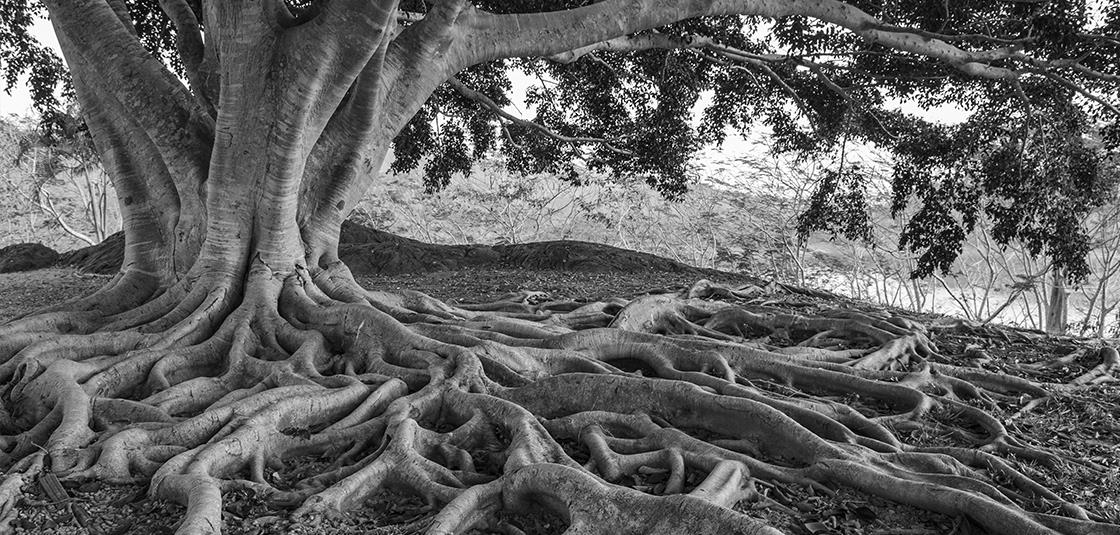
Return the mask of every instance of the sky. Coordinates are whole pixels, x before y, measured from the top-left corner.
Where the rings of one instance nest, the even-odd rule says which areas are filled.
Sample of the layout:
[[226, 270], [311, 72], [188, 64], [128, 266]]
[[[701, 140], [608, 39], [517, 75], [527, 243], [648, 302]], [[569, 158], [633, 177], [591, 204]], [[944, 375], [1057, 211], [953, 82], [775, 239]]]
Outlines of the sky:
[[[27, 115], [31, 113], [31, 100], [24, 83], [20, 83], [10, 89], [10, 94], [5, 92], [0, 87], [0, 115], [5, 116], [12, 114], [19, 115]], [[38, 38], [40, 42], [50, 47], [61, 57], [61, 52], [52, 27], [47, 19], [38, 19], [32, 27], [32, 33]]]

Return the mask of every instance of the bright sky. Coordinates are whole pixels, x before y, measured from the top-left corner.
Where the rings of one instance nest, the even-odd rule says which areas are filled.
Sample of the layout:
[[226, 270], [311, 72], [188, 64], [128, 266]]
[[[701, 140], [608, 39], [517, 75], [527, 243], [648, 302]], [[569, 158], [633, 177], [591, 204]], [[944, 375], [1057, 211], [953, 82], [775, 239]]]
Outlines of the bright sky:
[[[24, 83], [26, 79], [24, 78], [16, 86], [11, 88], [10, 94], [5, 93], [0, 86], [0, 115], [6, 116], [11, 114], [20, 115], [26, 115], [31, 114], [31, 98]], [[40, 42], [50, 47], [61, 57], [61, 52], [51, 24], [45, 19], [39, 19], [33, 25], [32, 32]]]

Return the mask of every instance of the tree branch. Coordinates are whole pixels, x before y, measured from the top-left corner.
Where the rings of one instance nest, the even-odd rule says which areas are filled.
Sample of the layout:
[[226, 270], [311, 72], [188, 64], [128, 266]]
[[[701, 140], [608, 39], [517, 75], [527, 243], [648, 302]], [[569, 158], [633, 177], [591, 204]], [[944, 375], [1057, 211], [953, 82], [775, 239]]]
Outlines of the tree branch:
[[633, 155], [631, 151], [620, 148], [612, 144], [609, 140], [591, 137], [573, 137], [560, 134], [540, 124], [514, 116], [503, 109], [489, 97], [467, 86], [453, 76], [448, 83], [461, 94], [469, 99], [482, 105], [499, 117], [509, 122], [532, 129], [547, 137], [561, 142], [575, 144], [599, 144], [616, 153], [627, 155]]
[[705, 44], [690, 37], [680, 38], [661, 33], [645, 33], [647, 34], [621, 36], [549, 56], [548, 59], [559, 63], [571, 63], [590, 53], [597, 51], [628, 52], [659, 49], [706, 48]]
[[108, 4], [114, 12], [119, 20], [132, 35], [137, 35], [137, 31], [131, 17], [127, 6], [123, 0], [107, 0]]
[[91, 0], [47, 0], [52, 22], [60, 39], [71, 43], [63, 49], [71, 66], [80, 61], [92, 67], [89, 71], [100, 79], [116, 100], [130, 103], [130, 114], [165, 155], [171, 160], [195, 160], [199, 154], [209, 154], [214, 122], [199, 106], [175, 76], [145, 49], [108, 4]]
[[881, 21], [853, 6], [838, 0], [794, 0], [783, 2], [768, 0], [709, 0], [701, 2], [680, 3], [663, 0], [608, 0], [575, 9], [543, 13], [497, 15], [481, 12], [473, 19], [472, 42], [495, 43], [476, 47], [479, 62], [505, 57], [551, 56], [637, 32], [700, 16], [748, 15], [778, 19], [797, 15], [809, 17], [845, 28], [866, 39], [897, 50], [913, 53], [943, 61], [968, 74], [993, 79], [1005, 79], [1019, 76], [1015, 71], [990, 65], [986, 62], [1005, 57], [1006, 53], [991, 54], [969, 52], [944, 41], [914, 34], [880, 30]]
[[39, 196], [40, 200], [39, 205], [40, 210], [55, 220], [67, 234], [82, 241], [91, 246], [97, 244], [97, 241], [93, 239], [69, 225], [61, 213], [55, 206], [48, 192], [40, 185]]
[[334, 0], [325, 4], [321, 12], [312, 19], [313, 23], [301, 25], [293, 29], [296, 34], [305, 34], [297, 39], [312, 43], [329, 43], [328, 50], [339, 68], [357, 73], [363, 68], [371, 54], [380, 47], [385, 34], [396, 21], [399, 13], [397, 9], [399, 0]]
[[205, 213], [199, 188], [207, 178], [211, 141], [196, 129], [183, 132], [159, 132], [161, 137], [152, 136], [149, 110], [135, 107], [136, 103], [121, 99], [118, 89], [107, 83], [101, 65], [89, 61], [68, 33], [58, 32], [59, 43], [71, 69], [75, 92], [106, 170], [111, 173], [119, 200], [123, 225], [127, 232], [125, 264], [161, 277], [174, 275], [174, 261], [191, 259], [201, 241], [201, 234], [194, 233]]
[[905, 33], [912, 34], [927, 38], [948, 42], [990, 43], [1020, 47], [1036, 41], [1038, 37], [1031, 37], [1015, 39], [1005, 39], [983, 34], [947, 34], [939, 32], [933, 32], [911, 27], [901, 27], [883, 23], [879, 23], [870, 27], [876, 30], [893, 33]]
[[[298, 217], [302, 228], [311, 233], [321, 230], [327, 235], [334, 219], [340, 224], [342, 219], [356, 203], [357, 199], [352, 197], [360, 178], [376, 173], [384, 155], [376, 153], [386, 144], [377, 142], [378, 137], [391, 138], [376, 121], [383, 104], [381, 77], [384, 65], [384, 54], [390, 40], [386, 37], [376, 53], [351, 87], [350, 96], [330, 119], [309, 153], [302, 182]], [[308, 221], [322, 222], [323, 226], [305, 223]], [[311, 237], [305, 237], [305, 241], [312, 242]]]
[[371, 91], [377, 91], [380, 85], [373, 81], [383, 75], [385, 48], [393, 36], [397, 23], [397, 0], [340, 0], [327, 3], [321, 12], [309, 23], [291, 29], [291, 53], [287, 55], [296, 59], [291, 68], [304, 83], [318, 88], [316, 99], [308, 105], [317, 112], [312, 117], [322, 118], [322, 122], [312, 126], [313, 131], [323, 127], [360, 77], [372, 78], [361, 86]]
[[400, 0], [336, 0], [326, 3], [322, 10], [316, 17], [314, 26], [322, 29], [316, 31], [319, 35], [332, 36], [337, 36], [341, 33], [348, 39], [371, 39], [370, 33], [375, 32], [384, 26], [386, 20], [399, 17], [401, 13], [397, 8]]
[[200, 68], [203, 62], [205, 54], [205, 47], [203, 42], [200, 24], [194, 12], [186, 0], [160, 0], [160, 7], [173, 23], [176, 33], [176, 47], [185, 70], [187, 79], [191, 89], [199, 103], [212, 117], [216, 115], [216, 111], [205, 90], [205, 82]]
[[1063, 86], [1081, 95], [1087, 99], [1100, 105], [1114, 114], [1120, 117], [1120, 110], [1114, 105], [1098, 96], [1093, 94], [1084, 88], [1062, 76], [1056, 73], [1047, 71], [1037, 71], [1036, 73], [1054, 81]]
[[385, 56], [385, 75], [383, 79], [385, 105], [378, 121], [391, 131], [393, 136], [400, 130], [438, 87], [459, 71], [479, 62], [473, 60], [472, 46], [479, 44], [471, 40], [463, 28], [472, 26], [472, 21], [478, 12], [471, 5], [461, 0], [449, 0], [437, 3], [421, 20], [406, 27], [390, 43]]
[[[763, 62], [743, 58], [738, 61], [750, 64], [763, 72], [789, 96], [810, 122], [813, 117], [808, 106], [798, 93], [779, 75]], [[708, 53], [702, 53], [703, 56], [716, 63], [720, 63], [736, 69], [741, 69], [755, 78], [748, 68], [736, 64], [731, 60]]]
[[207, 101], [213, 104], [216, 110], [220, 105], [221, 81], [219, 52], [221, 48], [221, 38], [218, 32], [212, 30], [217, 27], [217, 8], [214, 2], [206, 2], [201, 4], [201, 9], [202, 25], [208, 29], [206, 33], [202, 60], [199, 66], [200, 89]]

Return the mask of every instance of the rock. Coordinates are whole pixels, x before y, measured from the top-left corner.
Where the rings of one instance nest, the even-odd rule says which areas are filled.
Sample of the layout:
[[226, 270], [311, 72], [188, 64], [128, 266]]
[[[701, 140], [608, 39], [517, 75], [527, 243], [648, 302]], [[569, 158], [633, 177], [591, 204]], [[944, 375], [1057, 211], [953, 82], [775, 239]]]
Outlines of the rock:
[[59, 253], [50, 248], [38, 243], [20, 243], [0, 248], [0, 273], [6, 273], [22, 271], [28, 271], [47, 267], [53, 264], [59, 258]]

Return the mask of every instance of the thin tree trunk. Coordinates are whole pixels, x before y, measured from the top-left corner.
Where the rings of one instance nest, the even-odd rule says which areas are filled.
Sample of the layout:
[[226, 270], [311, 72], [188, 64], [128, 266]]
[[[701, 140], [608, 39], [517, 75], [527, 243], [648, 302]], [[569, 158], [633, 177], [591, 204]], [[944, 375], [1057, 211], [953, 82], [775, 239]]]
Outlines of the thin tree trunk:
[[1051, 270], [1051, 281], [1050, 296], [1045, 320], [1045, 330], [1050, 333], [1057, 334], [1064, 334], [1067, 327], [1068, 301], [1068, 293], [1064, 274], [1061, 269], [1055, 268]]

